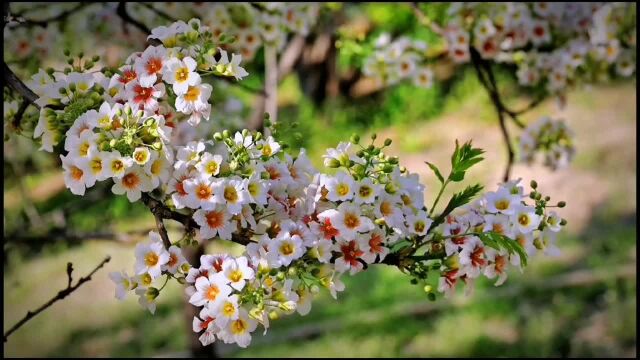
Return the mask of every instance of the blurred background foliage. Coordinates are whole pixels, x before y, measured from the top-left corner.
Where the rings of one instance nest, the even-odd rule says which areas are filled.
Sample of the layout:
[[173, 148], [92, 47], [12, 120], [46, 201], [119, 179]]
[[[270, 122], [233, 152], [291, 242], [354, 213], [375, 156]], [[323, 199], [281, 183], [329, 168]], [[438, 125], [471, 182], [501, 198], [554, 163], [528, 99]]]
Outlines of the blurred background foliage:
[[[568, 94], [568, 107], [561, 112], [551, 98], [523, 119], [531, 122], [544, 113], [563, 116], [576, 133], [578, 155], [571, 168], [554, 173], [540, 166], [515, 166], [513, 176], [538, 180], [542, 192], [569, 203], [561, 215], [569, 220], [568, 232], [558, 242], [564, 255], [553, 259], [534, 258], [523, 274], [512, 273], [506, 284], [496, 289], [488, 281], [479, 281], [474, 294], [429, 302], [424, 292], [396, 269], [379, 266], [353, 277], [344, 277], [347, 288], [336, 301], [325, 293], [317, 299], [308, 317], [294, 315], [274, 322], [266, 337], [256, 332], [251, 346], [245, 350], [219, 343], [218, 353], [231, 357], [353, 356], [636, 356], [636, 84], [635, 79], [574, 90]], [[65, 188], [58, 160], [51, 154], [39, 151], [28, 135], [12, 136], [4, 145], [4, 329], [66, 285], [65, 263], [72, 260], [78, 273], [86, 273], [106, 254], [112, 255], [112, 262], [74, 295], [43, 313], [10, 337], [4, 348], [4, 356], [187, 356], [188, 342], [182, 288], [171, 282], [161, 297], [155, 317], [140, 308], [132, 296], [122, 303], [113, 298], [114, 287], [106, 274], [132, 266], [134, 246], [155, 224], [145, 206], [111, 194], [110, 187], [100, 183], [83, 197], [74, 196]], [[430, 90], [405, 83], [355, 98], [342, 93], [317, 100], [305, 93], [305, 68], [298, 66], [279, 86], [280, 137], [297, 148], [306, 148], [314, 164], [320, 168], [323, 151], [357, 132], [363, 138], [373, 133], [395, 140], [389, 151], [411, 171], [419, 173], [427, 188], [427, 202], [432, 202], [436, 183], [423, 160], [445, 166], [455, 139], [470, 140], [487, 151], [486, 162], [471, 172], [469, 181], [480, 181], [491, 191], [502, 173], [506, 158], [494, 110], [471, 68], [460, 68], [441, 77]], [[396, 35], [407, 33], [433, 44], [432, 34], [418, 25], [409, 7], [388, 3], [346, 5], [332, 3], [328, 6], [344, 9], [336, 71], [347, 72], [367, 50], [367, 42], [383, 31]], [[511, 71], [497, 67], [496, 72], [502, 93], [509, 93], [512, 103], [523, 104], [533, 96], [519, 91]], [[217, 98], [238, 97], [245, 105], [244, 116], [251, 110], [253, 95], [233, 87], [220, 87], [213, 100], [215, 114]], [[53, 52], [44, 64], [34, 59], [16, 68], [23, 77], [63, 58], [61, 50]], [[249, 67], [248, 85], [259, 88], [263, 82], [261, 53]], [[63, 31], [61, 35], [72, 49], [79, 50], [78, 34]], [[226, 244], [211, 244], [207, 251], [242, 251]], [[445, 16], [442, 4], [433, 4], [429, 11], [436, 20]], [[180, 228], [170, 223], [170, 235], [180, 237]], [[244, 126], [239, 119], [230, 126]]]

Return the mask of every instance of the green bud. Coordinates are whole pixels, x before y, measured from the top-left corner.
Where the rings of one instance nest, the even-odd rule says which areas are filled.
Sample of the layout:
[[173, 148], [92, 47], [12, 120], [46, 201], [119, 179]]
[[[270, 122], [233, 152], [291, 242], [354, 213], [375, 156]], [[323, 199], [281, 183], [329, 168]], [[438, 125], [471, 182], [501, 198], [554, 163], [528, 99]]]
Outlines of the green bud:
[[386, 224], [385, 219], [383, 218], [377, 218], [379, 219], [375, 219], [374, 223], [377, 225], [382, 226]]
[[563, 218], [560, 222], [561, 227], [562, 226], [566, 226], [567, 224], [567, 220]]
[[243, 129], [241, 133], [243, 137], [247, 137], [249, 133], [249, 130], [247, 129]]
[[259, 141], [263, 138], [263, 134], [260, 132], [256, 132], [255, 136], [255, 140], [258, 141]]
[[380, 153], [380, 148], [376, 148], [374, 149], [373, 149], [372, 153], [375, 155], [379, 155]]
[[84, 68], [87, 69], [91, 69], [95, 64], [94, 62], [90, 61], [89, 61], [85, 63]]
[[222, 133], [223, 138], [225, 138], [226, 139], [230, 137], [230, 133], [226, 128]]
[[221, 133], [220, 132], [216, 132], [215, 134], [214, 132], [213, 139], [217, 141], [222, 141], [223, 137]]
[[536, 198], [534, 199], [539, 200], [541, 200], [542, 196], [542, 194], [540, 193], [536, 193]]
[[327, 166], [330, 168], [336, 168], [340, 167], [340, 162], [336, 159], [332, 158], [328, 160]]
[[374, 132], [371, 136], [371, 140], [375, 140], [377, 137], [377, 136]]
[[414, 285], [418, 284], [418, 280], [416, 278], [412, 278], [410, 282], [413, 286]]
[[436, 296], [435, 293], [431, 292], [427, 294], [427, 296], [430, 301], [434, 301], [436, 300]]
[[[267, 118], [265, 118], [264, 121], [264, 127], [269, 128], [273, 125], [272, 124], [271, 121]], [[264, 113], [267, 114], [269, 113]]]
[[359, 135], [355, 134], [353, 134], [350, 139], [351, 142], [355, 144], [358, 144], [360, 139]]
[[385, 146], [390, 146], [392, 142], [392, 139], [388, 138], [386, 140], [385, 138], [384, 145]]
[[180, 278], [177, 278], [178, 283], [183, 284], [187, 283], [186, 282], [186, 278], [182, 277], [178, 277]]
[[78, 54], [79, 59], [80, 58], [83, 58], [84, 56], [84, 52], [80, 51]]
[[431, 293], [433, 289], [431, 285], [425, 285], [423, 289], [426, 293]]
[[550, 200], [550, 196], [545, 196], [544, 200], [546, 201], [544, 202], [548, 202]]
[[46, 69], [47, 74], [50, 76], [52, 76], [55, 71], [53, 68], [50, 67]]
[[383, 172], [385, 173], [389, 173], [393, 172], [393, 167], [394, 169], [393, 165], [387, 164], [386, 163], [383, 167]]
[[67, 62], [67, 64], [72, 65], [74, 61], [73, 59], [68, 59]]
[[295, 277], [297, 275], [298, 271], [295, 267], [290, 267], [287, 272], [290, 277]]
[[269, 273], [272, 276], [274, 276], [278, 274], [278, 269], [274, 268], [275, 269], [271, 269]]
[[159, 290], [154, 287], [149, 287], [146, 292], [145, 295], [149, 301], [150, 301], [156, 298], [159, 294], [160, 293]]
[[70, 50], [68, 49], [64, 49], [63, 52], [64, 56], [69, 56], [70, 54]]
[[369, 152], [371, 152], [376, 148], [372, 145], [369, 145], [366, 150]]
[[100, 60], [100, 56], [96, 55], [94, 55], [91, 60], [91, 61], [96, 62], [98, 62]]
[[285, 273], [280, 271], [280, 272], [277, 273], [276, 278], [279, 281], [284, 281], [285, 279]]
[[399, 161], [398, 157], [394, 157], [396, 156], [392, 157], [388, 160], [390, 164], [394, 164], [394, 165], [399, 163]]
[[536, 189], [538, 184], [537, 183], [535, 180], [531, 180], [530, 184], [531, 188]]
[[362, 150], [358, 150], [356, 153], [356, 156], [361, 157], [365, 156], [364, 155], [364, 152]]
[[566, 206], [566, 202], [565, 201], [562, 201], [558, 202], [557, 206], [560, 208], [564, 208]]

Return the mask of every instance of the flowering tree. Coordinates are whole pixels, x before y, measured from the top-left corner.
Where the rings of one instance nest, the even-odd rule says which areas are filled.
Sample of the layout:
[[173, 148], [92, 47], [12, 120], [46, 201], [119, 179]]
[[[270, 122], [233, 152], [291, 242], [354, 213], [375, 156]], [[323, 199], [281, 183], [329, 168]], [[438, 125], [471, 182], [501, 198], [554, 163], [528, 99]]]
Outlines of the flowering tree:
[[[354, 275], [376, 265], [393, 266], [421, 285], [430, 299], [450, 295], [461, 285], [471, 290], [475, 279], [483, 276], [504, 284], [510, 271], [523, 269], [531, 255], [557, 253], [556, 235], [567, 223], [552, 209], [566, 206], [539, 193], [535, 180], [530, 182], [531, 191], [526, 191], [521, 179], [507, 180], [485, 193], [481, 184], [470, 184], [445, 202], [441, 195], [450, 184], [464, 182], [467, 171], [482, 161], [483, 150], [474, 147], [471, 141], [455, 144], [448, 173], [435, 164], [426, 162], [440, 183], [432, 202], [425, 202], [427, 193], [418, 176], [400, 165], [400, 160], [383, 153], [392, 140], [377, 143], [375, 134], [368, 142], [356, 135], [325, 152], [323, 169], [315, 169], [303, 149], [296, 153], [279, 136], [287, 130], [275, 121], [275, 110], [265, 112], [262, 131], [245, 129], [232, 134], [228, 129], [186, 141], [173, 133], [181, 126], [194, 126], [211, 120], [214, 110], [209, 100], [214, 87], [231, 78], [238, 82], [250, 75], [241, 61], [255, 55], [250, 33], [265, 44], [265, 68], [272, 69], [286, 31], [306, 32], [313, 22], [314, 8], [297, 5], [245, 5], [240, 19], [250, 19], [261, 31], [246, 31], [247, 26], [215, 28], [230, 14], [225, 7], [216, 7], [215, 21], [209, 24], [196, 17], [151, 29], [146, 48], [129, 56], [118, 66], [94, 69], [99, 57], [68, 56], [68, 68], [39, 70], [27, 86], [4, 63], [4, 75], [13, 96], [20, 95], [23, 105], [13, 113], [5, 114], [5, 122], [20, 125], [28, 105], [39, 108], [33, 135], [41, 144], [41, 150], [59, 154], [66, 186], [72, 193], [83, 197], [97, 182], [108, 182], [114, 195], [125, 195], [130, 202], [143, 202], [155, 218], [157, 229], [149, 233], [149, 241], [136, 245], [133, 271], [111, 273], [119, 300], [133, 291], [141, 306], [154, 314], [157, 300], [169, 280], [185, 284], [190, 303], [200, 311], [193, 319], [193, 329], [204, 346], [218, 340], [247, 347], [258, 324], [266, 331], [271, 321], [290, 313], [308, 314], [315, 294], [326, 288], [334, 298], [345, 288], [341, 276]], [[230, 241], [246, 247], [242, 255], [235, 257], [228, 254], [204, 254], [196, 267], [183, 256], [185, 248], [214, 241]], [[183, 238], [170, 239], [164, 220], [175, 220], [184, 226]], [[494, 93], [498, 92], [482, 57], [476, 63], [480, 77], [487, 76]], [[72, 287], [72, 267], [68, 268], [69, 288], [59, 295], [61, 299], [91, 277], [83, 278]], [[551, 139], [558, 128], [541, 126], [535, 131]], [[429, 72], [423, 69], [416, 75], [419, 83], [428, 82]], [[123, 18], [132, 21], [122, 3], [116, 9]], [[6, 337], [35, 314], [29, 313]], [[499, 113], [507, 111], [497, 97]], [[435, 288], [426, 280], [438, 278]]]

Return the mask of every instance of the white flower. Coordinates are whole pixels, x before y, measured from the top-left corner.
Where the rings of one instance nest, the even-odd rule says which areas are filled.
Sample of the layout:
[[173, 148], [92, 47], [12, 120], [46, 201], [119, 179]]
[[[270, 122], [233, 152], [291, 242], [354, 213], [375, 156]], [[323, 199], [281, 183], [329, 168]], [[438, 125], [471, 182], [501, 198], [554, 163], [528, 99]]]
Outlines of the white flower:
[[562, 219], [560, 217], [556, 212], [552, 211], [548, 214], [548, 215], [545, 220], [546, 224], [550, 231], [555, 232], [561, 231], [561, 227], [560, 223]]
[[362, 250], [364, 250], [364, 254], [362, 255], [362, 259], [369, 264], [374, 263], [377, 258], [380, 263], [383, 260], [389, 252], [388, 248], [384, 246], [385, 234], [381, 231], [377, 229], [371, 232], [359, 236], [363, 237], [358, 243], [366, 242], [368, 246]]
[[248, 258], [244, 257], [239, 257], [234, 260], [229, 261], [225, 262], [223, 268], [223, 272], [230, 286], [236, 290], [241, 291], [244, 287], [247, 280], [252, 280], [254, 277], [254, 271], [248, 264]]
[[459, 262], [461, 266], [462, 273], [463, 273], [470, 278], [475, 278], [479, 276], [486, 263], [484, 251], [485, 250], [482, 241], [478, 238], [474, 236], [469, 239], [469, 246], [463, 248], [459, 255]]
[[135, 80], [130, 82], [125, 86], [126, 96], [133, 109], [142, 109], [149, 112], [155, 112], [158, 108], [158, 98], [162, 97], [165, 93], [165, 87], [164, 83], [152, 84], [149, 86], [142, 86], [139, 82], [139, 80]]
[[335, 262], [335, 270], [341, 273], [349, 270], [352, 275], [362, 270], [364, 265], [360, 262], [360, 258], [364, 255], [369, 243], [361, 238], [356, 239], [358, 240], [340, 241], [334, 245], [335, 249], [334, 250], [340, 252], [340, 257], [337, 258]]
[[544, 20], [532, 20], [530, 30], [531, 31], [530, 38], [532, 42], [535, 46], [539, 46], [546, 43], [550, 42], [551, 38], [551, 34], [550, 34], [548, 22]]
[[106, 168], [105, 170], [108, 177], [114, 177], [115, 179], [119, 179], [123, 177], [127, 169], [133, 164], [133, 160], [128, 157], [124, 157], [116, 150], [109, 152], [105, 160]]
[[171, 273], [175, 274], [181, 266], [187, 262], [186, 258], [183, 256], [182, 251], [178, 246], [172, 245], [168, 250], [169, 258], [166, 264], [162, 265], [162, 269]]
[[127, 291], [131, 290], [131, 283], [130, 278], [125, 271], [121, 272], [113, 272], [109, 273], [109, 277], [116, 285], [115, 293], [115, 297], [119, 300], [123, 300], [126, 296]]
[[201, 174], [193, 178], [182, 181], [183, 190], [188, 194], [188, 198], [184, 199], [184, 205], [191, 208], [201, 208], [207, 210], [213, 209], [216, 203], [215, 198], [217, 180]]
[[151, 314], [155, 314], [156, 306], [155, 300], [158, 295], [150, 288], [135, 288], [135, 292], [139, 297], [138, 301], [141, 306], [149, 310]]
[[173, 91], [178, 95], [185, 94], [190, 86], [194, 86], [200, 83], [201, 81], [200, 75], [196, 72], [197, 62], [192, 58], [188, 56], [181, 60], [176, 58], [172, 58], [167, 61], [164, 66], [165, 66], [163, 77], [163, 81], [173, 85]]
[[289, 266], [292, 261], [299, 258], [304, 254], [306, 249], [300, 236], [296, 235], [291, 236], [288, 232], [278, 237], [269, 243], [269, 253], [277, 254], [277, 259], [279, 266]]
[[211, 106], [208, 102], [212, 89], [211, 85], [202, 83], [197, 85], [189, 86], [185, 93], [178, 95], [175, 102], [176, 110], [185, 114], [190, 114], [189, 123], [194, 126], [198, 124], [203, 116], [208, 121], [210, 117]]
[[419, 68], [415, 73], [413, 79], [414, 85], [425, 88], [429, 88], [433, 86], [434, 79], [434, 75], [432, 70], [428, 67]]
[[161, 74], [167, 57], [167, 50], [162, 46], [149, 46], [135, 61], [135, 66], [134, 64], [135, 71], [138, 75], [138, 80], [141, 86], [147, 88], [152, 86], [156, 83], [157, 75]]
[[79, 137], [72, 135], [67, 136], [65, 143], [65, 148], [68, 152], [68, 156], [75, 159], [80, 158], [87, 158], [90, 151], [94, 151], [97, 150], [97, 145], [96, 141], [99, 135], [91, 131], [83, 131]]
[[168, 262], [170, 258], [170, 255], [164, 247], [162, 242], [158, 234], [152, 231], [149, 234], [153, 241], [146, 243], [140, 243], [136, 246], [135, 253], [136, 259], [135, 270], [138, 275], [146, 273], [149, 273], [154, 280], [161, 275], [162, 266]]
[[509, 190], [503, 188], [499, 188], [497, 192], [487, 192], [485, 195], [487, 211], [494, 213], [500, 213], [510, 215], [514, 213], [514, 207], [518, 204], [520, 200], [520, 196], [515, 196], [509, 192]]
[[223, 160], [222, 156], [217, 154], [213, 155], [207, 152], [205, 152], [202, 156], [199, 162], [196, 166], [196, 169], [202, 173], [207, 175], [211, 177], [216, 175], [219, 173], [221, 164]]
[[355, 188], [355, 184], [352, 176], [347, 173], [343, 171], [339, 171], [334, 177], [326, 177], [326, 182], [325, 180], [324, 186], [328, 191], [326, 197], [331, 201], [346, 201], [352, 199], [354, 194]]
[[370, 204], [374, 202], [376, 197], [380, 191], [380, 187], [378, 184], [374, 184], [371, 178], [368, 177], [355, 183], [355, 196], [353, 200], [354, 203], [359, 204], [365, 203], [366, 204]]
[[141, 198], [141, 192], [148, 192], [153, 190], [151, 181], [149, 176], [145, 173], [141, 167], [136, 165], [126, 169], [124, 175], [120, 178], [114, 178], [114, 184], [112, 187], [112, 193], [119, 195], [126, 194], [130, 202], [135, 202]]
[[152, 184], [152, 188], [157, 188], [160, 184], [164, 184], [168, 182], [171, 175], [172, 164], [166, 157], [159, 154], [159, 153], [155, 151], [151, 153], [149, 161], [145, 164], [144, 168], [145, 172], [149, 175]]
[[231, 288], [227, 285], [227, 281], [222, 273], [215, 273], [205, 277], [204, 276], [198, 277], [195, 283], [196, 292], [190, 297], [189, 302], [196, 306], [208, 305], [210, 309], [213, 308], [221, 302], [228, 298], [228, 297], [231, 292]]
[[355, 238], [358, 232], [365, 232], [373, 229], [374, 226], [372, 221], [368, 218], [364, 216], [361, 216], [360, 207], [351, 203], [345, 202], [336, 207], [338, 209], [330, 209], [318, 214], [318, 219], [322, 220], [326, 218], [329, 218], [333, 227], [339, 231], [339, 236], [347, 240], [351, 240]]
[[143, 146], [139, 147], [138, 147], [134, 150], [132, 158], [136, 164], [140, 165], [144, 165], [149, 161], [150, 157], [150, 152], [148, 148]]
[[408, 225], [408, 229], [412, 232], [418, 235], [425, 235], [429, 229], [433, 221], [433, 220], [429, 218], [426, 212], [420, 209], [417, 214], [413, 215], [413, 214], [408, 215], [406, 218]]
[[248, 193], [246, 189], [247, 181], [246, 179], [235, 178], [227, 178], [217, 183], [214, 192], [214, 202], [225, 205], [229, 212], [234, 215], [239, 214], [242, 210], [242, 205], [248, 202]]
[[210, 315], [210, 309], [204, 306], [200, 312], [199, 317], [194, 316], [192, 324], [192, 328], [194, 332], [198, 333], [203, 332], [199, 338], [199, 339], [203, 346], [207, 346], [215, 341], [215, 334], [219, 332], [220, 328], [215, 324], [215, 318]]
[[251, 332], [253, 332], [257, 326], [257, 323], [254, 319], [250, 318], [247, 312], [244, 308], [240, 308], [238, 318], [234, 320], [229, 321], [226, 327], [220, 334], [225, 343], [237, 343], [239, 347], [245, 348], [251, 343]]
[[214, 237], [217, 235], [222, 239], [231, 240], [233, 231], [236, 231], [236, 223], [230, 219], [230, 216], [225, 207], [221, 205], [219, 205], [210, 210], [198, 210], [194, 213], [193, 218], [200, 227], [200, 237], [203, 239], [209, 239]]
[[254, 173], [248, 180], [246, 187], [248, 195], [249, 202], [254, 203], [261, 205], [267, 205], [267, 196], [268, 186], [265, 181], [261, 179], [258, 173]]
[[512, 220], [518, 230], [524, 233], [529, 233], [536, 229], [542, 220], [541, 216], [535, 213], [535, 208], [526, 205], [518, 204], [518, 206], [516, 207], [512, 216]]
[[86, 187], [92, 187], [95, 183], [96, 179], [87, 168], [86, 161], [80, 161], [72, 159], [70, 156], [66, 156], [60, 155], [64, 172], [65, 185], [70, 189], [73, 194], [78, 195], [84, 195]]
[[224, 328], [231, 321], [239, 319], [240, 307], [238, 303], [238, 295], [234, 294], [225, 299], [220, 302], [214, 307], [209, 307], [209, 315], [215, 319], [216, 326], [220, 328]]

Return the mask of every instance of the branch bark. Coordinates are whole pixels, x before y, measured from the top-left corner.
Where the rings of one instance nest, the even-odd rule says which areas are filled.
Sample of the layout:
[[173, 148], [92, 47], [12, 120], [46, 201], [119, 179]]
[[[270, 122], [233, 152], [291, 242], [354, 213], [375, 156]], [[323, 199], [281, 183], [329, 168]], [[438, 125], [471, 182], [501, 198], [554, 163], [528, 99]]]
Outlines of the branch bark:
[[13, 89], [17, 92], [30, 103], [39, 108], [40, 108], [35, 102], [39, 97], [17, 77], [7, 64], [3, 60], [3, 77], [5, 82]]
[[146, 25], [139, 21], [133, 18], [128, 12], [126, 6], [126, 2], [119, 2], [116, 10], [116, 14], [126, 23], [128, 23], [132, 25], [142, 32], [146, 34], [151, 34], [150, 29]]
[[109, 261], [111, 260], [111, 256], [107, 256], [87, 275], [80, 278], [76, 284], [72, 286], [72, 273], [73, 269], [71, 263], [68, 263], [67, 268], [68, 284], [66, 288], [59, 291], [57, 295], [41, 306], [33, 311], [28, 311], [26, 315], [6, 332], [4, 334], [4, 342], [6, 342], [11, 334], [37, 315], [48, 308], [56, 302], [63, 299], [72, 293], [86, 282], [90, 281], [92, 276]]

